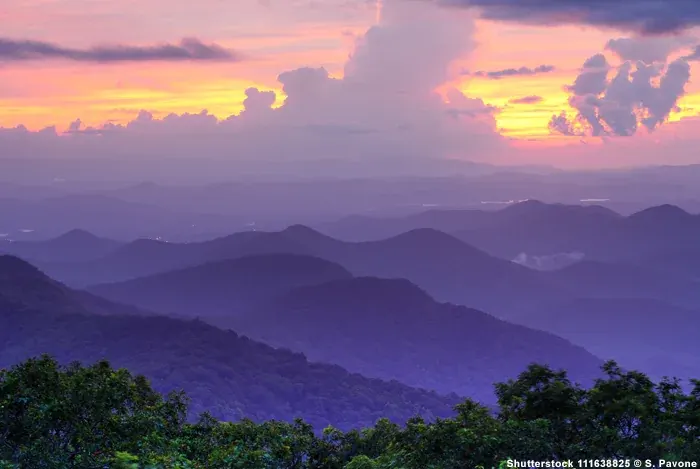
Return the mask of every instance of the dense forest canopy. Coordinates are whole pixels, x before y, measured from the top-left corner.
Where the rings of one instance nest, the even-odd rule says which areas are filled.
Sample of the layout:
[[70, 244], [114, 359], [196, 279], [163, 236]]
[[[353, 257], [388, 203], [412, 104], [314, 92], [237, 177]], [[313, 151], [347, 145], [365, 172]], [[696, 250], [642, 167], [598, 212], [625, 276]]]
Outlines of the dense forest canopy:
[[513, 380], [495, 385], [500, 407], [496, 413], [468, 399], [455, 407], [453, 417], [428, 421], [416, 416], [403, 427], [381, 418], [374, 426], [344, 432], [334, 428], [316, 429], [301, 420], [254, 422], [250, 420], [223, 423], [204, 412], [195, 423], [187, 420], [187, 396], [177, 391], [164, 396], [153, 390], [147, 380], [124, 369], [114, 369], [106, 360], [87, 366], [76, 363], [63, 367], [51, 356], [41, 356], [0, 371], [0, 468], [168, 468], [409, 469], [465, 469], [497, 467], [506, 460], [568, 460], [610, 458], [639, 459], [657, 465], [659, 461], [700, 461], [700, 381], [693, 381], [694, 389], [686, 394], [673, 379], [654, 383], [641, 373], [623, 371], [612, 361], [603, 366], [605, 377], [587, 390], [571, 383], [564, 372], [533, 364]]
[[108, 359], [113, 365], [147, 377], [155, 390], [164, 394], [176, 389], [184, 389], [190, 400], [188, 415], [195, 417], [206, 410], [220, 420], [235, 421], [247, 417], [254, 421], [281, 420], [290, 421], [302, 415], [314, 427], [322, 428], [329, 425], [345, 430], [372, 425], [379, 417], [386, 417], [400, 424], [417, 414], [429, 419], [450, 416], [454, 405], [462, 400], [456, 395], [441, 395], [394, 381], [384, 381], [349, 372], [337, 365], [311, 362], [302, 354], [275, 348], [249, 339], [232, 331], [225, 331], [199, 321], [185, 321], [155, 316], [144, 317], [123, 315], [101, 316], [94, 314], [54, 314], [26, 309], [3, 310], [0, 303], [0, 367], [8, 367], [47, 352], [64, 365], [75, 361], [91, 363], [100, 358]]

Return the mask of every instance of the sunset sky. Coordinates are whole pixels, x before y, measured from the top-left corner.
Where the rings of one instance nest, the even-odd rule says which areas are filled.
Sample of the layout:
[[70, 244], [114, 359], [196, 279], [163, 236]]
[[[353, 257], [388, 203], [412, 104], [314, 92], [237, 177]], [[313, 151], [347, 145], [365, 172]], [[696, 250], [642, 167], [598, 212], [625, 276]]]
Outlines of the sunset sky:
[[[0, 7], [0, 128], [0, 144], [12, 152], [37, 154], [52, 147], [45, 139], [95, 135], [105, 128], [117, 133], [139, 132], [138, 142], [155, 142], [178, 130], [174, 115], [189, 114], [188, 131], [215, 125], [219, 144], [226, 145], [222, 121], [243, 111], [248, 89], [276, 94], [254, 93], [244, 119], [229, 119], [232, 134], [250, 136], [263, 132], [282, 147], [305, 140], [299, 152], [334, 148], [326, 142], [310, 145], [294, 126], [329, 125], [362, 135], [363, 143], [350, 145], [346, 151], [403, 151], [404, 145], [424, 153], [498, 163], [545, 163], [563, 166], [610, 166], [636, 164], [700, 162], [700, 154], [694, 151], [700, 129], [700, 82], [693, 79], [700, 71], [694, 52], [700, 36], [693, 23], [650, 32], [612, 8], [609, 21], [584, 10], [533, 12], [531, 19], [522, 12], [440, 6], [429, 0], [273, 0], [205, 0], [176, 2], [154, 0], [20, 0]], [[286, 90], [298, 93], [286, 105], [281, 74], [308, 67], [307, 71], [325, 68], [331, 78], [290, 73]], [[626, 65], [641, 78], [621, 83], [613, 77]], [[409, 146], [395, 128], [420, 128]], [[582, 72], [585, 61], [603, 53], [605, 65], [597, 65]], [[257, 151], [255, 144], [237, 146], [237, 153]], [[100, 142], [81, 145], [99, 153]], [[594, 74], [608, 66], [607, 81]], [[156, 121], [170, 115], [170, 124], [156, 125]], [[593, 124], [585, 119], [588, 111], [597, 115]], [[671, 8], [675, 1], [651, 1]], [[452, 112], [453, 119], [445, 124], [438, 121]], [[497, 0], [505, 10], [514, 2]], [[368, 134], [382, 135], [377, 144]], [[567, 120], [554, 118], [565, 111]]]

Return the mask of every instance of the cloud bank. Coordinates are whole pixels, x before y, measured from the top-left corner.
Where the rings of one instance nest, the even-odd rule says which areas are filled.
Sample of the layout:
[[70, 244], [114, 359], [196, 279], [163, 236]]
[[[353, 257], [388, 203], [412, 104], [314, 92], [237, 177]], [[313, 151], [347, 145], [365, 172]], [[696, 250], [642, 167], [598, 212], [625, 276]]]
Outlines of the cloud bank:
[[610, 50], [618, 56], [622, 61], [641, 61], [647, 64], [658, 62], [665, 62], [672, 53], [695, 44], [698, 40], [686, 36], [675, 35], [663, 37], [626, 37], [611, 39], [606, 45], [606, 50]]
[[541, 25], [560, 26], [564, 24], [589, 25], [638, 33], [644, 35], [654, 35], [678, 32], [700, 25], [700, 3], [695, 0], [642, 0], [636, 1], [612, 0], [439, 0], [443, 5], [457, 7], [478, 8], [484, 18], [494, 20]]
[[513, 262], [535, 270], [546, 271], [552, 271], [559, 270], [579, 262], [585, 258], [585, 254], [578, 252], [567, 252], [548, 255], [536, 256], [538, 255], [529, 255], [526, 253], [521, 253], [512, 260]]
[[[572, 85], [566, 87], [570, 93], [569, 104], [577, 113], [572, 119], [564, 112], [552, 117], [548, 126], [552, 132], [573, 136], [630, 136], [635, 134], [640, 126], [651, 132], [668, 119], [671, 112], [678, 110], [677, 102], [685, 94], [685, 87], [690, 78], [690, 66], [685, 58], [676, 59], [667, 65], [665, 61], [668, 53], [662, 54], [657, 51], [646, 58], [661, 58], [661, 62], [625, 61], [615, 70], [608, 62], [604, 54], [596, 54], [585, 61], [579, 74]], [[641, 57], [630, 52], [637, 49], [628, 47], [631, 43], [625, 43], [623, 55]]]
[[543, 97], [535, 95], [529, 95], [531, 96], [526, 96], [519, 98], [514, 98], [509, 100], [510, 105], [511, 104], [535, 104], [539, 103], [543, 101]]
[[128, 125], [106, 124], [98, 128], [85, 128], [80, 121], [74, 121], [67, 135], [53, 127], [34, 133], [22, 127], [0, 130], [0, 143], [6, 156], [25, 157], [183, 158], [187, 157], [294, 161], [301, 160], [361, 158], [369, 163], [384, 158], [425, 159], [444, 157], [484, 159], [504, 146], [505, 142], [495, 130], [494, 111], [480, 100], [467, 97], [457, 89], [447, 89], [443, 97], [434, 90], [452, 79], [449, 66], [457, 59], [468, 57], [474, 47], [472, 22], [467, 12], [455, 13], [424, 2], [389, 0], [384, 3], [381, 23], [371, 28], [358, 41], [346, 64], [343, 79], [334, 78], [323, 68], [305, 67], [281, 73], [277, 78], [287, 98], [281, 107], [271, 108], [277, 97], [274, 92], [251, 88], [247, 90], [243, 111], [222, 121], [204, 111], [197, 114], [170, 115], [160, 120], [144, 110]]
[[477, 76], [492, 79], [499, 79], [508, 77], [525, 76], [529, 76], [547, 73], [554, 71], [555, 67], [551, 65], [541, 65], [534, 68], [525, 67], [504, 69], [495, 71], [478, 71], [473, 73], [473, 76]]
[[0, 61], [19, 61], [62, 60], [103, 63], [132, 61], [136, 62], [159, 61], [237, 61], [243, 59], [240, 54], [215, 44], [205, 44], [194, 38], [185, 38], [178, 44], [162, 44], [150, 46], [106, 45], [83, 49], [68, 48], [46, 42], [27, 40], [16, 40], [5, 38], [0, 38]]

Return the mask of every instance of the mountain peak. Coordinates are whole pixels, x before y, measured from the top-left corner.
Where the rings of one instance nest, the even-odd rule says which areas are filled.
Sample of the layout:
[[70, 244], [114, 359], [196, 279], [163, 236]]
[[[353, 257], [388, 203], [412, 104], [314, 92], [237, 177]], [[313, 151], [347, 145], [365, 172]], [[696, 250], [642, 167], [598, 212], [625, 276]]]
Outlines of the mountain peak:
[[662, 204], [662, 205], [651, 207], [640, 211], [630, 215], [630, 219], [644, 219], [664, 221], [671, 220], [683, 220], [692, 218], [694, 216], [678, 206], [670, 204]]
[[[606, 207], [599, 205], [588, 205], [557, 203], [547, 203], [536, 200], [529, 200], [509, 206], [501, 211], [523, 217], [555, 217], [566, 216], [588, 221], [593, 220], [617, 219], [622, 217], [620, 214]], [[586, 218], [579, 218], [582, 216]]]
[[77, 242], [88, 241], [92, 241], [100, 239], [100, 238], [92, 233], [82, 229], [73, 229], [53, 239], [53, 241], [70, 241]]
[[415, 251], [420, 250], [433, 256], [439, 255], [452, 256], [459, 252], [462, 255], [467, 254], [483, 258], [491, 257], [488, 254], [448, 233], [432, 228], [418, 228], [403, 233], [388, 239], [374, 242], [388, 249], [403, 251], [411, 250]]
[[284, 233], [305, 235], [310, 236], [323, 236], [321, 233], [305, 225], [301, 224], [295, 224], [289, 226], [283, 230]]
[[53, 312], [63, 310], [66, 305], [71, 304], [65, 300], [69, 290], [59, 283], [51, 279], [33, 265], [17, 257], [3, 254], [0, 258], [0, 304], [22, 309], [27, 308], [38, 310], [53, 311]]
[[143, 312], [132, 307], [112, 303], [102, 298], [96, 297], [86, 292], [72, 290], [61, 283], [51, 278], [33, 265], [17, 257], [9, 255], [1, 255], [0, 261], [0, 314], [6, 310], [12, 311], [31, 310], [38, 312], [44, 312], [52, 315], [77, 313], [82, 314], [90, 313], [99, 314], [143, 314]]
[[410, 240], [418, 242], [427, 242], [431, 243], [436, 241], [457, 242], [464, 245], [463, 242], [451, 235], [442, 231], [432, 228], [417, 228], [405, 232], [391, 238], [389, 239], [398, 240]]
[[41, 279], [49, 279], [40, 270], [28, 262], [18, 257], [11, 255], [0, 255], [0, 281], [9, 282], [15, 279], [26, 279], [30, 278]]
[[337, 280], [313, 286], [299, 288], [291, 292], [284, 300], [285, 306], [300, 307], [311, 304], [322, 307], [331, 307], [343, 310], [353, 309], [359, 311], [371, 310], [394, 311], [409, 311], [423, 310], [428, 305], [436, 305], [435, 300], [426, 292], [408, 280], [399, 278], [391, 279], [372, 277], [356, 277], [356, 278]]
[[538, 210], [548, 206], [548, 204], [539, 200], [533, 199], [527, 199], [505, 207], [503, 210], [513, 211], [528, 210]]
[[245, 269], [253, 267], [258, 268], [273, 268], [276, 270], [284, 269], [296, 272], [302, 272], [309, 268], [326, 269], [332, 269], [338, 271], [344, 276], [351, 277], [351, 275], [343, 266], [323, 258], [316, 256], [293, 253], [265, 253], [261, 254], [252, 254], [232, 259], [228, 259], [212, 263], [212, 265], [229, 265]]
[[288, 227], [280, 232], [289, 239], [302, 245], [309, 242], [334, 241], [334, 239], [316, 230], [305, 225], [296, 224]]

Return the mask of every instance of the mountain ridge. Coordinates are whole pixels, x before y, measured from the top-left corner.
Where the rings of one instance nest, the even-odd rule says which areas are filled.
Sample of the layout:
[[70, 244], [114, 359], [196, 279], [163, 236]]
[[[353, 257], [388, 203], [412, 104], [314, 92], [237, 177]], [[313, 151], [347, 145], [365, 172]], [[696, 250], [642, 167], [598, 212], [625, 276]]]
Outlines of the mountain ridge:
[[15, 256], [0, 255], [0, 305], [7, 309], [38, 310], [49, 310], [57, 314], [65, 314], [69, 313], [84, 314], [91, 313], [105, 315], [119, 314], [132, 315], [147, 315], [154, 314], [135, 306], [111, 302], [88, 292], [70, 289], [63, 284], [51, 278], [32, 264]]
[[281, 253], [252, 255], [206, 263], [115, 283], [100, 284], [88, 287], [88, 291], [115, 301], [134, 304], [163, 313], [194, 317], [205, 313], [209, 315], [234, 315], [237, 310], [246, 309], [268, 297], [283, 293], [293, 288], [340, 278], [348, 278], [352, 275], [342, 266], [314, 256]]
[[546, 363], [568, 369], [572, 377], [590, 383], [597, 376], [601, 361], [582, 348], [552, 334], [509, 323], [486, 313], [467, 307], [437, 302], [422, 289], [405, 279], [383, 279], [368, 277], [354, 277], [295, 289], [260, 306], [251, 313], [231, 320], [230, 326], [256, 339], [273, 345], [301, 351], [313, 360], [336, 363], [350, 370], [367, 376], [396, 380], [413, 386], [473, 396], [484, 401], [493, 400], [492, 384], [514, 370], [525, 367], [531, 362]]
[[[156, 389], [163, 393], [183, 388], [193, 399], [192, 411], [197, 414], [207, 410], [218, 418], [233, 420], [248, 417], [258, 421], [276, 419], [290, 421], [297, 417], [305, 418], [320, 428], [333, 425], [339, 428], [372, 425], [382, 416], [401, 423], [418, 414], [428, 419], [451, 415], [453, 406], [462, 400], [455, 394], [446, 396], [394, 382], [381, 381], [351, 373], [337, 365], [312, 363], [302, 354], [276, 349], [233, 332], [220, 329], [198, 320], [185, 320], [153, 315], [101, 314], [90, 309], [94, 304], [79, 303], [83, 296], [52, 280], [20, 258], [0, 258], [0, 273], [6, 273], [0, 287], [7, 289], [30, 279], [35, 288], [16, 290], [16, 296], [24, 302], [5, 301], [4, 290], [0, 293], [0, 368], [46, 353], [65, 364], [75, 361], [90, 363], [105, 358], [118, 367], [125, 367], [150, 379]], [[41, 293], [56, 288], [62, 293], [62, 297]], [[49, 296], [49, 301], [36, 301]]]

